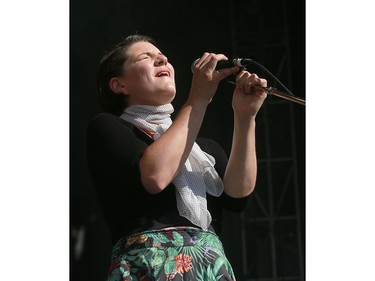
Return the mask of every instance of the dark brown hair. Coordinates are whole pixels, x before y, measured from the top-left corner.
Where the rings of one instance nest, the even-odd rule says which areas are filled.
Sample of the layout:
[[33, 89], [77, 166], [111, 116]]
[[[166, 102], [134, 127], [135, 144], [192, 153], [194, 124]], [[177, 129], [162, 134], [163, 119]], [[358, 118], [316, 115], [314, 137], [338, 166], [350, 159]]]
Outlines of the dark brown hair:
[[121, 94], [117, 94], [112, 91], [109, 86], [109, 82], [111, 78], [123, 75], [124, 69], [123, 67], [128, 55], [126, 53], [130, 46], [138, 42], [149, 42], [156, 46], [155, 42], [150, 36], [138, 35], [131, 35], [127, 37], [117, 44], [108, 52], [103, 56], [100, 62], [98, 71], [97, 76], [97, 95], [100, 106], [103, 111], [112, 113], [116, 115], [120, 115], [126, 106], [125, 101], [125, 96]]

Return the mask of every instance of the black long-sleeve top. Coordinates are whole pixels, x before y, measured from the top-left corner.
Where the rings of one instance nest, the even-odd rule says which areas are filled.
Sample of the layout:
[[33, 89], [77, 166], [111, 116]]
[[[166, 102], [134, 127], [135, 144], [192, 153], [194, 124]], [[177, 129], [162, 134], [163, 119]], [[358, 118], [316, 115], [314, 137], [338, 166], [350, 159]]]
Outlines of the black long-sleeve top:
[[[194, 226], [191, 222], [179, 215], [176, 202], [175, 189], [173, 182], [158, 194], [151, 194], [146, 191], [141, 182], [139, 162], [144, 151], [153, 141], [150, 137], [129, 123], [114, 115], [107, 113], [100, 113], [92, 119], [89, 125], [87, 134], [88, 164], [105, 220], [109, 227], [112, 234], [112, 241], [115, 242], [122, 237], [140, 231], [159, 229], [164, 227], [177, 226]], [[247, 197], [236, 199], [229, 196], [225, 192], [219, 197], [214, 197], [207, 194], [207, 205], [212, 217], [212, 221], [210, 229], [219, 234], [221, 230], [222, 209], [238, 212], [243, 210], [247, 201]], [[227, 157], [223, 149], [215, 142], [206, 138], [198, 138], [196, 142], [202, 150], [213, 156], [216, 161], [215, 168], [222, 179], [227, 163]]]

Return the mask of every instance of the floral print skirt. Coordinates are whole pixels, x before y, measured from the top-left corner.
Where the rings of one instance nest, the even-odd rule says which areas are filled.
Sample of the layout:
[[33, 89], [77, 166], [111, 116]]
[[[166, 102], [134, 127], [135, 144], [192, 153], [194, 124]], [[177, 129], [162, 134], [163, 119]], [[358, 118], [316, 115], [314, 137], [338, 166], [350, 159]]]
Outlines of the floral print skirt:
[[148, 231], [140, 233], [121, 239], [113, 246], [112, 261], [109, 271], [108, 281], [133, 281], [137, 280], [142, 281], [153, 280], [158, 281], [171, 280], [208, 281], [229, 280], [234, 281], [235, 277], [231, 266], [224, 253], [223, 247], [221, 242], [216, 234], [210, 231], [204, 231], [199, 229], [182, 227], [170, 228], [154, 231]]

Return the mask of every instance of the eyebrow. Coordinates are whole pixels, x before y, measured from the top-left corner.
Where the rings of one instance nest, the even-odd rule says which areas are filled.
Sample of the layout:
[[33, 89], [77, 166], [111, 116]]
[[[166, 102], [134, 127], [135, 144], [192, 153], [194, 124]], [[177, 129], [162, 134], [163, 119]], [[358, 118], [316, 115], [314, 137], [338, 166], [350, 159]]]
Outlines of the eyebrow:
[[[155, 54], [156, 53], [148, 52], [143, 52], [139, 54], [136, 58], [138, 58], [142, 55], [146, 55], [144, 54], [151, 56]], [[163, 53], [159, 52], [156, 54], [161, 55], [165, 55]]]

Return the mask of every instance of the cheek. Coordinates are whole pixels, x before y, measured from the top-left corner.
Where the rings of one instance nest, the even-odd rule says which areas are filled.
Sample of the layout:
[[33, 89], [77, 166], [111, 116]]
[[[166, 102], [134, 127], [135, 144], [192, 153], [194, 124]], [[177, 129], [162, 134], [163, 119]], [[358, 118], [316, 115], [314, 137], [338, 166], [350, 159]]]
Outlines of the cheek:
[[168, 68], [172, 71], [173, 79], [175, 76], [175, 71], [173, 66], [169, 63], [168, 64]]
[[141, 85], [138, 83], [142, 83], [147, 81], [150, 80], [151, 76], [150, 68], [146, 66], [140, 66], [136, 68], [134, 68], [125, 75], [126, 80], [130, 85], [133, 84], [137, 86]]

